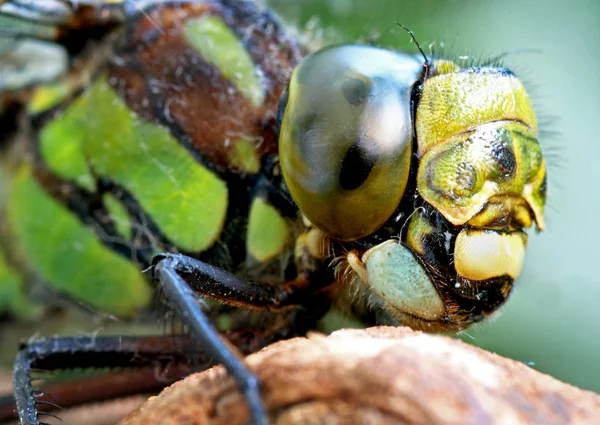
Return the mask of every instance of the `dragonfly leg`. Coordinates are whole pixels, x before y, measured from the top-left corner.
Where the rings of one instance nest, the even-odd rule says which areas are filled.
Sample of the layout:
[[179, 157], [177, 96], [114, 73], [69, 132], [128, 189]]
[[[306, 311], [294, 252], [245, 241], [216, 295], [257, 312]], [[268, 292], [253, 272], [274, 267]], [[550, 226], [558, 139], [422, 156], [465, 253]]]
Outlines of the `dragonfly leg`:
[[[54, 400], [50, 402], [44, 398], [36, 397], [31, 378], [32, 371], [40, 369], [50, 371], [60, 369], [89, 368], [107, 368], [151, 365], [155, 367], [157, 363], [184, 363], [193, 354], [198, 357], [196, 345], [188, 339], [177, 337], [127, 337], [123, 336], [111, 337], [85, 336], [87, 337], [63, 337], [35, 340], [24, 344], [15, 361], [13, 370], [14, 402], [22, 425], [37, 425], [41, 423], [38, 417], [37, 403], [50, 405], [59, 402], [62, 408], [98, 399], [98, 394], [90, 390], [90, 399], [86, 399], [84, 394], [76, 390], [73, 396], [77, 401], [68, 400], [69, 396], [61, 391], [60, 401]], [[154, 371], [149, 371], [143, 378], [145, 382], [139, 382], [131, 391], [136, 394], [147, 384], [146, 391], [156, 391], [170, 382], [146, 382], [148, 377], [156, 377]], [[105, 397], [110, 398], [123, 396], [127, 388], [111, 386], [116, 393]], [[207, 368], [210, 364], [210, 359], [206, 355]], [[182, 376], [175, 376], [172, 381], [178, 380]], [[66, 386], [60, 383], [56, 388]], [[49, 390], [50, 395], [55, 391]], [[187, 373], [192, 371], [190, 367]]]
[[170, 254], [166, 253], [155, 256], [152, 261], [155, 277], [159, 278], [160, 283], [164, 286], [162, 270], [172, 270], [188, 288], [184, 291], [194, 298], [198, 295], [220, 301], [228, 305], [254, 309], [268, 309], [273, 310], [286, 309], [303, 305], [308, 301], [314, 288], [306, 287], [302, 288], [284, 284], [277, 286], [267, 285], [251, 282], [241, 277], [196, 259], [180, 254]]
[[249, 406], [252, 417], [256, 425], [268, 425], [268, 419], [260, 394], [260, 383], [257, 377], [248, 370], [239, 351], [222, 337], [202, 310], [197, 301], [196, 294], [207, 296], [229, 304], [258, 308], [279, 308], [292, 305], [295, 300], [291, 292], [269, 286], [254, 284], [221, 269], [186, 256], [174, 254], [158, 255], [153, 261], [155, 278], [159, 281], [164, 293], [184, 323], [188, 326], [191, 336], [197, 340], [208, 354], [212, 354], [217, 361], [223, 365], [236, 382], [238, 387], [245, 397]]

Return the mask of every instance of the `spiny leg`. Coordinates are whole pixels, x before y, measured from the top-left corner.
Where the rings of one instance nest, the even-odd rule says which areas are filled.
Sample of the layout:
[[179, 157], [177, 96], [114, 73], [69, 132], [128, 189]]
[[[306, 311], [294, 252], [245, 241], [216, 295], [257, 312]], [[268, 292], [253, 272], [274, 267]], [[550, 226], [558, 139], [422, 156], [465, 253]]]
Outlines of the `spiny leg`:
[[186, 256], [174, 254], [164, 254], [156, 257], [153, 261], [155, 275], [158, 279], [166, 296], [187, 326], [192, 337], [196, 339], [207, 353], [212, 354], [217, 361], [223, 365], [236, 382], [238, 387], [245, 397], [256, 425], [268, 425], [267, 415], [260, 394], [260, 384], [258, 378], [249, 371], [243, 362], [243, 358], [237, 349], [222, 338], [198, 304], [196, 294], [212, 298], [233, 305], [263, 309], [277, 309], [299, 305], [306, 295], [305, 291], [301, 291], [266, 285], [255, 284], [218, 268]]
[[[66, 337], [36, 340], [25, 344], [17, 356], [13, 370], [14, 397], [17, 411], [22, 425], [40, 425], [37, 406], [38, 402], [31, 381], [31, 372], [35, 369], [54, 370], [59, 369], [128, 367], [160, 363], [183, 363], [193, 355], [202, 357], [202, 353], [197, 353], [197, 346], [186, 338], [172, 337]], [[211, 359], [207, 356], [201, 359], [207, 367], [211, 365]], [[75, 404], [88, 401], [80, 398]]]
[[[242, 357], [232, 345], [221, 339], [198, 305], [197, 294], [210, 297], [231, 305], [259, 309], [278, 309], [303, 305], [310, 299], [313, 306], [319, 304], [313, 288], [305, 282], [295, 282], [277, 287], [252, 283], [218, 268], [182, 255], [165, 254], [154, 258], [155, 275], [159, 277], [164, 292], [175, 306], [177, 312], [189, 327], [192, 334], [203, 346], [204, 351], [199, 354], [197, 345], [193, 344], [192, 349], [176, 347], [185, 355], [209, 363], [211, 356], [224, 365], [235, 379], [251, 407], [252, 415], [257, 424], [266, 424], [266, 417], [260, 396], [258, 380], [244, 366]], [[144, 358], [150, 362], [158, 356], [168, 353], [172, 356], [173, 349], [166, 349], [164, 345], [165, 337], [77, 337], [40, 340], [27, 344], [18, 355], [14, 369], [15, 400], [22, 425], [40, 425], [30, 377], [32, 367], [48, 370], [96, 367], [130, 366]], [[305, 312], [298, 316], [303, 324], [312, 323], [322, 314], [318, 307], [310, 312]], [[268, 342], [271, 337], [257, 337], [257, 346]], [[163, 345], [152, 345], [162, 339]]]

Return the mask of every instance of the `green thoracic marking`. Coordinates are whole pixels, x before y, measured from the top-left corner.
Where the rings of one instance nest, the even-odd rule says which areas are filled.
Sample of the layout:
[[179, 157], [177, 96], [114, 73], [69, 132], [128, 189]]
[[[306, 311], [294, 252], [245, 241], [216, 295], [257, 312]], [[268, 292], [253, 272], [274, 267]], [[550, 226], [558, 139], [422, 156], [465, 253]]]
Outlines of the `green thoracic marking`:
[[27, 111], [31, 114], [37, 114], [48, 110], [57, 105], [69, 95], [72, 89], [66, 82], [59, 82], [58, 83], [54, 83], [43, 85], [36, 87], [31, 99], [27, 105]]
[[41, 132], [41, 153], [50, 168], [58, 175], [67, 180], [71, 180], [81, 187], [92, 192], [96, 190], [95, 180], [88, 165], [83, 146], [82, 141], [86, 136], [84, 127], [76, 120], [61, 119], [51, 123]]
[[225, 77], [233, 83], [243, 95], [247, 97], [254, 105], [259, 105], [263, 102], [265, 94], [264, 85], [262, 77], [255, 67], [251, 57], [241, 41], [226, 24], [223, 20], [215, 16], [204, 16], [200, 18], [188, 20], [184, 25], [183, 34], [189, 44], [197, 50], [205, 60], [215, 65]]
[[[200, 252], [211, 246], [219, 236], [225, 219], [228, 199], [226, 184], [213, 173], [198, 163], [184, 147], [164, 128], [155, 124], [141, 122], [107, 83], [105, 77], [100, 77], [89, 90], [68, 107], [64, 114], [43, 128], [41, 134], [42, 154], [53, 170], [60, 174], [65, 158], [61, 154], [61, 144], [73, 144], [74, 158], [86, 161], [94, 172], [120, 185], [131, 193], [168, 239], [182, 250]], [[80, 176], [70, 174], [71, 179], [78, 183], [90, 170], [86, 168]]]
[[247, 243], [247, 250], [250, 255], [260, 262], [266, 262], [282, 252], [289, 238], [289, 229], [286, 222], [274, 207], [268, 204], [262, 199], [258, 197], [253, 200], [249, 216]]
[[0, 313], [8, 312], [13, 314], [17, 317], [26, 319], [34, 317], [39, 311], [39, 307], [31, 302], [26, 296], [24, 280], [22, 276], [15, 270], [10, 267], [6, 262], [3, 254], [0, 250]]
[[115, 196], [109, 193], [105, 193], [103, 196], [103, 202], [109, 214], [115, 228], [118, 234], [127, 240], [131, 240], [132, 236], [132, 225], [131, 220], [125, 207]]
[[257, 173], [260, 169], [260, 159], [256, 147], [256, 142], [254, 138], [242, 138], [233, 142], [233, 145], [229, 155], [229, 163], [234, 167], [249, 173]]
[[8, 211], [9, 223], [14, 232], [18, 246], [24, 251], [31, 266], [55, 289], [96, 309], [121, 316], [131, 315], [138, 309], [147, 305], [151, 298], [151, 291], [145, 279], [135, 265], [112, 251], [100, 242], [92, 231], [87, 228], [64, 207], [42, 190], [27, 167], [23, 167], [15, 177], [9, 200]]

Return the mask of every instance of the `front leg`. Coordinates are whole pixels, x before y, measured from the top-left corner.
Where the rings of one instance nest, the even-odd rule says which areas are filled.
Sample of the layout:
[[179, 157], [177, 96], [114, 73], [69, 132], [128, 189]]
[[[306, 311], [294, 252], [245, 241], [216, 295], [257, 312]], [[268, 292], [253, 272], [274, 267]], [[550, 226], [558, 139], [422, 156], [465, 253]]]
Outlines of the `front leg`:
[[234, 379], [238, 387], [245, 397], [256, 425], [268, 425], [267, 415], [261, 399], [259, 379], [248, 370], [243, 361], [243, 357], [239, 351], [222, 337], [199, 306], [196, 295], [208, 297], [231, 305], [259, 309], [281, 309], [301, 305], [307, 296], [307, 292], [296, 288], [278, 287], [253, 283], [221, 269], [184, 255], [172, 254], [160, 254], [153, 259], [153, 274], [159, 281], [164, 293], [181, 319], [188, 327], [192, 337], [201, 343], [204, 350], [222, 364]]

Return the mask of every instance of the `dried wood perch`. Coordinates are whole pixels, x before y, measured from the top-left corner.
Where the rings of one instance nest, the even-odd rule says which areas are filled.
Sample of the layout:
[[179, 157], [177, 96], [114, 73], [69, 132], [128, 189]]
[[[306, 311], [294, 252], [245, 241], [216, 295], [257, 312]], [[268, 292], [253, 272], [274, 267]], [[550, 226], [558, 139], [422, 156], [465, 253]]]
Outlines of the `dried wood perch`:
[[[272, 424], [400, 424], [404, 425], [447, 424], [508, 424], [595, 424], [600, 424], [600, 395], [568, 385], [519, 363], [448, 338], [424, 334], [401, 328], [381, 327], [364, 330], [346, 330], [337, 332], [328, 337], [317, 335], [280, 342], [248, 357], [247, 362], [264, 384], [263, 391]], [[248, 413], [245, 403], [222, 367], [217, 367], [180, 381], [149, 400], [140, 410], [121, 423], [129, 425], [220, 424], [232, 425], [248, 423]]]

